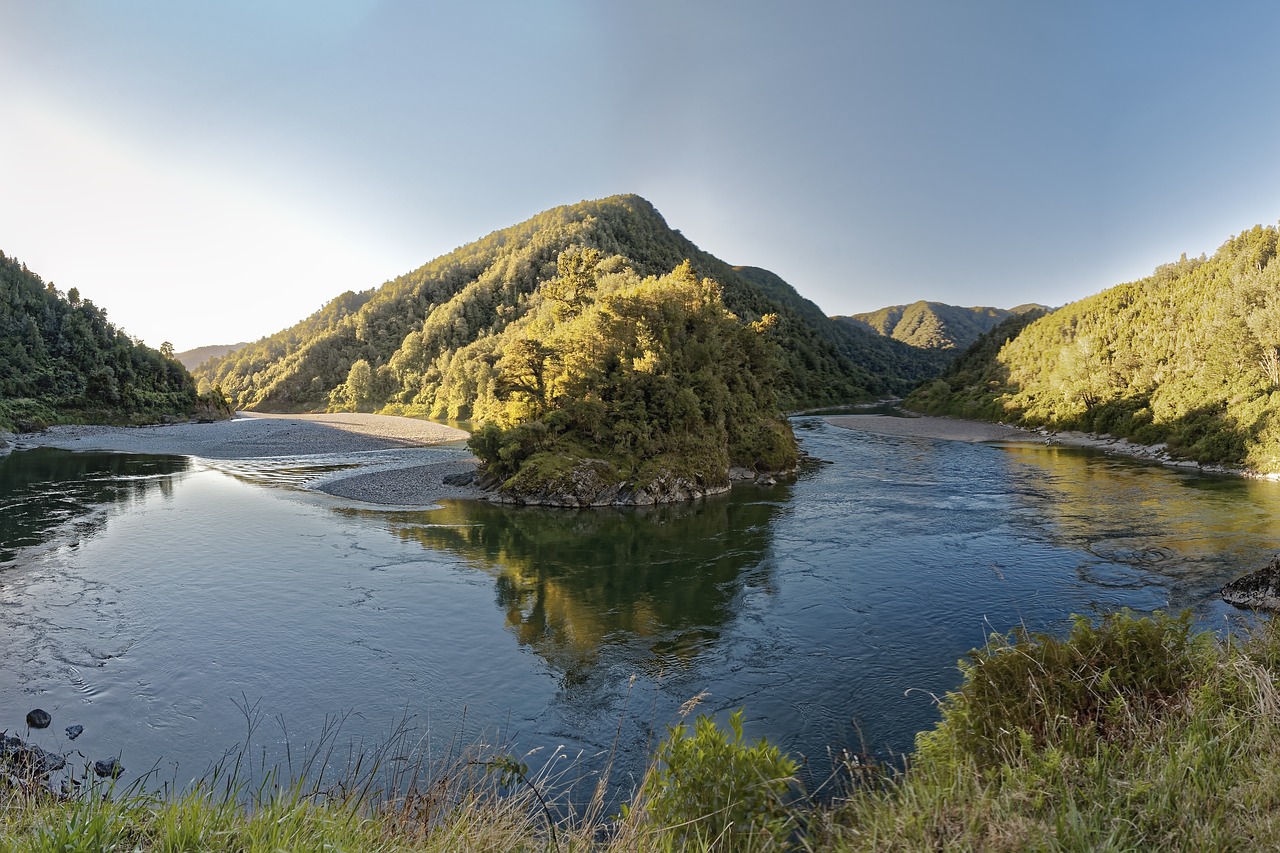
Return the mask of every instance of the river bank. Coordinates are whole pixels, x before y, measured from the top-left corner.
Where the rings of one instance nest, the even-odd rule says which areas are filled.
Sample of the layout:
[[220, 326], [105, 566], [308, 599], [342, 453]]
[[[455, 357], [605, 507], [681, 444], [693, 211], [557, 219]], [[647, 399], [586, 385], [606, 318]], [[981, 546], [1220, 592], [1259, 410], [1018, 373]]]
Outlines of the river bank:
[[1109, 435], [1067, 431], [1060, 432], [1041, 428], [1033, 430], [1002, 424], [940, 416], [896, 416], [877, 414], [827, 416], [823, 418], [833, 426], [881, 435], [978, 443], [1026, 443], [1093, 448], [1105, 452], [1159, 463], [1171, 467], [1238, 476], [1254, 479], [1280, 480], [1280, 475], [1260, 473], [1237, 467], [1205, 464], [1172, 456], [1165, 444], [1146, 445]]
[[[59, 425], [37, 433], [24, 433], [13, 437], [12, 450], [48, 447], [68, 450], [187, 456], [223, 461], [320, 455], [326, 456], [411, 448], [441, 447], [462, 442], [470, 435], [464, 430], [413, 418], [357, 413], [279, 415], [242, 412], [229, 421], [129, 427], [86, 425]], [[386, 505], [426, 505], [442, 499], [482, 499], [485, 493], [473, 486], [456, 484], [476, 471], [476, 460], [460, 445], [455, 455], [425, 464], [406, 464], [406, 456], [397, 465], [370, 471], [360, 468], [328, 475], [313, 488], [337, 496]]]

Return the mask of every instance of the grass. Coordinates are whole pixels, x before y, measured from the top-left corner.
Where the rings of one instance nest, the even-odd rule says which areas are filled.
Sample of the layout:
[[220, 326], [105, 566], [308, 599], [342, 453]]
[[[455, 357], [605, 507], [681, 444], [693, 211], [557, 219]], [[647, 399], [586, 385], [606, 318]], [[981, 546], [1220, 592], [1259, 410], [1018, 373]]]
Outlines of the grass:
[[[238, 762], [182, 794], [90, 788], [70, 800], [13, 779], [0, 785], [0, 851], [330, 851], [404, 851], [895, 850], [1251, 850], [1280, 848], [1280, 644], [1280, 629], [1263, 622], [1245, 636], [1224, 638], [1194, 631], [1189, 615], [1140, 617], [1123, 611], [1094, 623], [1079, 618], [1066, 638], [1016, 632], [993, 637], [962, 664], [964, 683], [942, 700], [942, 722], [917, 738], [917, 748], [902, 770], [888, 770], [849, 755], [821, 798], [804, 795], [791, 777], [796, 766], [765, 742], [746, 743], [736, 716], [725, 729], [703, 718], [671, 728], [645, 779], [617, 815], [603, 805], [608, 764], [595, 775], [559, 755], [532, 772], [526, 761], [499, 750], [452, 750], [428, 766], [402, 728], [380, 749], [335, 761], [332, 736], [285, 769], [285, 777], [305, 780], [281, 787], [274, 772], [255, 778]], [[575, 808], [567, 792], [593, 779], [596, 794]]]

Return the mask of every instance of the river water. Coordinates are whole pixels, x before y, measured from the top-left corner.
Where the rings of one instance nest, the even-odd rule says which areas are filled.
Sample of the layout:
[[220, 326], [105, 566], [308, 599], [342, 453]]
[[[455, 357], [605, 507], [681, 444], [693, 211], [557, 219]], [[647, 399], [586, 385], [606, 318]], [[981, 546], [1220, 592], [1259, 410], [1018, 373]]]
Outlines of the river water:
[[[1073, 613], [1192, 608], [1202, 626], [1222, 630], [1237, 614], [1216, 598], [1220, 585], [1272, 558], [1280, 541], [1280, 484], [1193, 473], [1073, 448], [981, 445], [873, 435], [831, 427], [817, 417], [794, 421], [803, 449], [826, 461], [775, 487], [739, 486], [732, 494], [687, 505], [635, 510], [569, 511], [454, 502], [432, 510], [393, 511], [297, 487], [353, 460], [293, 458], [224, 463], [185, 458], [32, 450], [0, 462], [0, 726], [27, 736], [23, 716], [37, 705], [53, 712], [54, 727], [31, 736], [44, 747], [91, 759], [120, 755], [128, 774], [182, 785], [247, 740], [259, 763], [274, 763], [329, 734], [342, 744], [376, 743], [404, 723], [435, 756], [454, 744], [507, 742], [534, 765], [560, 748], [588, 773], [614, 754], [614, 785], [627, 788], [685, 700], [702, 694], [700, 711], [722, 715], [744, 706], [749, 735], [768, 737], [823, 775], [831, 748], [901, 755], [937, 717], [934, 699], [959, 683], [956, 661], [990, 634], [1017, 627], [1062, 632]], [[460, 452], [455, 448], [413, 450], [421, 462]], [[61, 732], [72, 723], [86, 728], [74, 745]]]

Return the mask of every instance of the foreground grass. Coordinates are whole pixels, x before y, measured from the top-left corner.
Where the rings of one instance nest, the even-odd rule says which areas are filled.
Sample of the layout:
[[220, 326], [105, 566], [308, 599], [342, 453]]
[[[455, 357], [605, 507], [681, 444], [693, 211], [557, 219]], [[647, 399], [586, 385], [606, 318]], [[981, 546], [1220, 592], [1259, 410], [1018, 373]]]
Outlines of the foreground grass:
[[703, 718], [671, 730], [644, 782], [619, 815], [607, 815], [598, 798], [576, 813], [557, 800], [556, 783], [509, 757], [459, 761], [401, 797], [295, 788], [246, 798], [243, 790], [199, 788], [179, 797], [89, 794], [67, 802], [20, 786], [0, 790], [0, 849], [13, 851], [542, 850], [619, 851], [676, 850], [1251, 850], [1280, 848], [1280, 632], [1265, 624], [1241, 640], [1193, 632], [1189, 616], [1141, 618], [1122, 612], [1094, 624], [1079, 619], [1066, 639], [1020, 634], [994, 638], [962, 665], [965, 682], [944, 700], [940, 725], [921, 736], [904, 772], [886, 772], [851, 757], [835, 781], [844, 792], [816, 803], [793, 785], [794, 763], [764, 742], [746, 743], [737, 717], [724, 729]]

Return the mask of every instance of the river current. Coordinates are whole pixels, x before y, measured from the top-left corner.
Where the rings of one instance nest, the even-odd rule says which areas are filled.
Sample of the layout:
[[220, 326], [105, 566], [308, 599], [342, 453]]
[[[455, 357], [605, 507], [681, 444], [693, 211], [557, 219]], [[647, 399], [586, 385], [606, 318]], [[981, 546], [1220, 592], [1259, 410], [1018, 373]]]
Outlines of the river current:
[[[804, 449], [823, 460], [776, 487], [739, 486], [729, 495], [685, 505], [647, 509], [572, 511], [454, 502], [426, 510], [383, 509], [298, 487], [354, 460], [293, 458], [222, 463], [186, 458], [36, 450], [16, 452], [0, 463], [0, 726], [77, 760], [119, 755], [129, 774], [182, 785], [249, 740], [256, 760], [269, 765], [327, 734], [343, 744], [375, 743], [403, 724], [436, 756], [456, 744], [505, 743], [535, 766], [558, 749], [589, 773], [614, 755], [614, 785], [627, 787], [686, 700], [701, 695], [700, 711], [724, 716], [742, 706], [749, 736], [766, 736], [823, 775], [832, 749], [900, 756], [937, 717], [935, 699], [959, 683], [956, 661], [990, 634], [1015, 628], [1062, 632], [1074, 613], [1191, 608], [1202, 626], [1222, 631], [1238, 615], [1217, 598], [1220, 585], [1270, 560], [1280, 541], [1280, 485], [1173, 469], [1075, 448], [974, 444], [872, 435], [833, 427], [812, 416], [793, 421]], [[53, 713], [53, 727], [28, 734], [22, 717], [37, 705]], [[412, 451], [423, 463], [460, 450], [455, 447]], [[86, 730], [73, 744], [62, 733], [72, 723]]]

